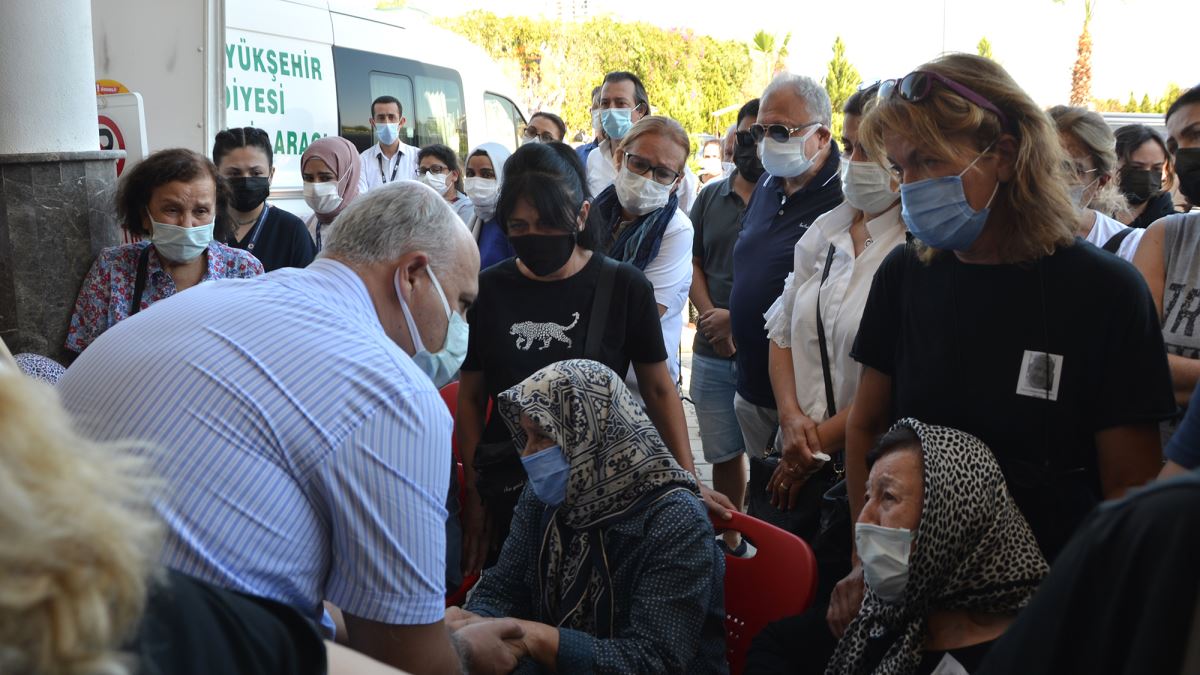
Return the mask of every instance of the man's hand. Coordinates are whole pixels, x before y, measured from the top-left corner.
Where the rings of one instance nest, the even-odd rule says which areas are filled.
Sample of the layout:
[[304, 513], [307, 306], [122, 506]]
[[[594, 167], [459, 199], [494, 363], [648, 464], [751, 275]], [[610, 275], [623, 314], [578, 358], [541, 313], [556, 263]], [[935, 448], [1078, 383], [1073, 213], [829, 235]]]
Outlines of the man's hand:
[[475, 489], [468, 487], [462, 513], [463, 533], [462, 572], [464, 576], [469, 576], [480, 572], [487, 558], [491, 536], [488, 525], [486, 512], [478, 493]]
[[717, 355], [723, 358], [732, 358], [736, 353], [736, 347], [732, 337], [726, 339], [711, 343]]
[[469, 673], [473, 675], [507, 675], [517, 667], [518, 659], [526, 654], [522, 642], [526, 633], [515, 619], [484, 619], [461, 627], [452, 634], [456, 646]]
[[731, 335], [730, 316], [729, 310], [725, 309], [713, 308], [702, 314], [698, 321], [698, 327], [702, 333], [709, 341], [714, 343], [728, 339]]
[[445, 617], [444, 621], [451, 632], [455, 632], [468, 625], [489, 620], [489, 617], [484, 617], [468, 611], [456, 606], [453, 606], [446, 609]]
[[710, 514], [715, 516], [722, 520], [728, 521], [732, 519], [731, 511], [739, 511], [728, 497], [705, 486], [700, 484], [701, 495]]
[[827, 612], [827, 623], [834, 636], [840, 639], [852, 621], [857, 615], [861, 607], [865, 592], [865, 586], [861, 563], [855, 565], [848, 576], [838, 582], [832, 594], [829, 608]]

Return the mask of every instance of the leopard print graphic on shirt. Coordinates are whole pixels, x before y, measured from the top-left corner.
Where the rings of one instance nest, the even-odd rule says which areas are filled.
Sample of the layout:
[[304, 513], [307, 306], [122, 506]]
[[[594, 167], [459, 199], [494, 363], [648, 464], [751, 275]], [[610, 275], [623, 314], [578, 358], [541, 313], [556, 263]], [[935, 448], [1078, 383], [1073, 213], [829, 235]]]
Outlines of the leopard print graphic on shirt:
[[510, 329], [510, 335], [516, 336], [516, 347], [524, 351], [529, 351], [535, 342], [540, 341], [542, 344], [538, 351], [548, 349], [553, 341], [565, 343], [566, 347], [570, 348], [574, 342], [565, 334], [578, 324], [581, 315], [576, 311], [573, 315], [573, 322], [565, 326], [551, 322], [541, 323], [526, 321], [514, 324]]

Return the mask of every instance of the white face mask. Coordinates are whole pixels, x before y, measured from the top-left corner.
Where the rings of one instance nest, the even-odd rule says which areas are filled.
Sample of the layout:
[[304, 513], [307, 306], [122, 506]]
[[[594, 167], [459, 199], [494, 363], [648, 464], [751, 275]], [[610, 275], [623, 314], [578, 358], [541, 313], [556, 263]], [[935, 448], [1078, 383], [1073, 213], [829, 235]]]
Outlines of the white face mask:
[[634, 214], [640, 216], [651, 212], [666, 205], [674, 184], [664, 185], [631, 172], [624, 164], [620, 170], [614, 184], [617, 197], [622, 207]]
[[885, 602], [896, 603], [902, 599], [908, 579], [909, 569], [909, 559], [914, 535], [910, 529], [891, 528], [865, 523], [857, 523], [855, 527], [855, 541], [867, 586]]
[[303, 187], [305, 202], [313, 211], [319, 214], [328, 214], [336, 210], [342, 204], [342, 198], [338, 192], [338, 185], [335, 181], [321, 183], [305, 182]]
[[840, 168], [843, 193], [846, 201], [852, 206], [868, 214], [880, 214], [895, 203], [899, 198], [899, 194], [891, 189], [892, 176], [887, 170], [875, 162], [850, 161], [844, 158]]
[[213, 239], [215, 220], [207, 224], [194, 227], [185, 227], [155, 221], [146, 210], [152, 225], [152, 233], [151, 240], [160, 255], [170, 261], [180, 263], [189, 261], [194, 259], [203, 253]]
[[449, 172], [445, 172], [441, 174], [435, 174], [431, 171], [420, 176], [420, 181], [440, 194], [444, 194], [447, 189]]
[[499, 180], [476, 177], [470, 177], [465, 179], [465, 192], [470, 199], [475, 210], [482, 220], [487, 221], [494, 215], [495, 206], [498, 195]]
[[765, 170], [773, 176], [784, 178], [793, 178], [802, 175], [812, 168], [813, 160], [805, 154], [805, 146], [808, 139], [819, 129], [821, 125], [814, 125], [807, 133], [798, 137], [790, 137], [787, 142], [781, 143], [768, 136], [763, 138], [759, 145], [759, 153]]
[[736, 164], [732, 162], [722, 162], [722, 172], [723, 176], [727, 176], [732, 175], [736, 168]]
[[598, 135], [603, 130], [601, 120], [600, 109], [597, 108], [591, 111], [591, 122], [594, 133]]

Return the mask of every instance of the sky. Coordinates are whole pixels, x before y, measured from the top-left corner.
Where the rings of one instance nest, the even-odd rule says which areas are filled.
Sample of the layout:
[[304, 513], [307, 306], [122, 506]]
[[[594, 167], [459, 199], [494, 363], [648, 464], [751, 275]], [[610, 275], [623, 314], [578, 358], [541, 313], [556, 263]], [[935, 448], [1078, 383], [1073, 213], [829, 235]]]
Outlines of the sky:
[[[839, 2], [758, 2], [646, 0], [585, 0], [592, 15], [608, 14], [620, 20], [644, 21], [665, 27], [684, 27], [716, 37], [749, 41], [760, 28], [782, 36], [791, 31], [789, 70], [819, 78], [824, 76], [836, 35], [846, 43], [847, 56], [866, 82], [900, 76], [944, 51], [975, 51], [980, 37], [988, 37], [995, 57], [1038, 103], [1046, 106], [1067, 102], [1083, 12], [1083, 0], [999, 0], [843, 0]], [[1200, 59], [1194, 46], [1200, 26], [1200, 3], [1196, 0], [1098, 0], [1091, 28], [1093, 43], [1093, 97], [1127, 100], [1132, 90], [1140, 102], [1143, 92], [1158, 99], [1172, 82], [1187, 88], [1200, 82]], [[580, 5], [584, 0], [462, 0], [448, 4], [439, 0], [409, 0], [408, 5], [436, 16], [455, 16], [472, 9], [486, 9], [502, 15], [554, 17], [558, 5]]]

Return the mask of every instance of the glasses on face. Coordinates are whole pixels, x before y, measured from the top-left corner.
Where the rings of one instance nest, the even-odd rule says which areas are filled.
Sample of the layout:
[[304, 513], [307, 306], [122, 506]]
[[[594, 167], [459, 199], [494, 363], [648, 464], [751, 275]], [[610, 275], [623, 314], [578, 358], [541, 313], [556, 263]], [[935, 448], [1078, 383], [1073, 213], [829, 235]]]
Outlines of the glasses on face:
[[975, 105], [995, 114], [999, 119], [1003, 128], [1009, 129], [1009, 120], [1002, 111], [984, 97], [963, 85], [936, 73], [923, 71], [915, 71], [900, 79], [885, 80], [879, 83], [878, 98], [885, 99], [897, 95], [911, 103], [918, 103], [928, 97], [935, 82], [939, 83]]
[[423, 176], [428, 173], [432, 173], [435, 175], [441, 175], [449, 171], [448, 167], [441, 165], [435, 165], [428, 167], [419, 167], [416, 172], [418, 176]]
[[793, 128], [780, 124], [773, 124], [765, 126], [761, 124], [755, 124], [750, 127], [750, 133], [755, 143], [760, 142], [767, 137], [779, 143], [785, 143], [794, 135], [798, 132], [815, 125], [819, 125], [820, 121], [813, 121]]
[[531, 140], [535, 138], [539, 139], [542, 143], [548, 143], [555, 142], [557, 139], [549, 132], [540, 132], [535, 128], [531, 126], [527, 126], [522, 133], [522, 137], [526, 140]]
[[1078, 161], [1068, 161], [1064, 163], [1064, 168], [1067, 173], [1075, 178], [1079, 182], [1084, 182], [1089, 180], [1089, 175], [1097, 172], [1097, 168], [1088, 169]]
[[735, 131], [735, 144], [739, 147], [747, 148], [752, 147], [757, 144], [751, 131], [747, 130], [748, 131]]
[[626, 167], [634, 173], [645, 177], [647, 173], [651, 173], [651, 178], [656, 182], [665, 185], [669, 185], [679, 178], [680, 173], [664, 166], [654, 166], [646, 159], [640, 156], [627, 152], [624, 154], [624, 162]]

